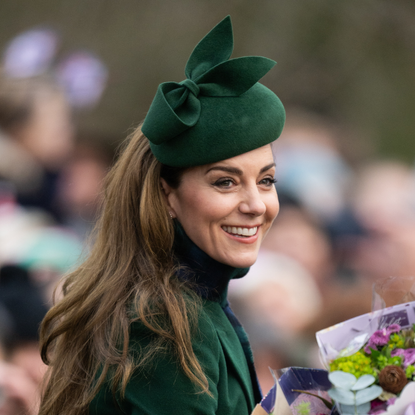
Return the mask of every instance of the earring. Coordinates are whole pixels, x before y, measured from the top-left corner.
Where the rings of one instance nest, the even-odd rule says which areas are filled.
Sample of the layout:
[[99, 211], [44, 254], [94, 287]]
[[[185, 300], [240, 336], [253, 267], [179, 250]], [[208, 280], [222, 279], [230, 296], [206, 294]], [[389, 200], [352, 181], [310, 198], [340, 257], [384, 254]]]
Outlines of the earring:
[[172, 220], [173, 218], [173, 216], [171, 212], [169, 210], [169, 215]]

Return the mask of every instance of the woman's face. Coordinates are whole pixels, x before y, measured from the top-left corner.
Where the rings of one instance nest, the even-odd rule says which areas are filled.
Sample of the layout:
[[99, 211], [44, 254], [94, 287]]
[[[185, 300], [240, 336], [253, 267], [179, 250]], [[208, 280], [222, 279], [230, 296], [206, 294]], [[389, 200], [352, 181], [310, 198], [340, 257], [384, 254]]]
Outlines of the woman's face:
[[260, 245], [279, 210], [279, 203], [274, 183], [275, 165], [270, 144], [235, 157], [219, 162], [191, 168], [184, 172], [181, 183], [177, 189], [172, 189], [162, 180], [171, 214], [180, 222], [189, 238], [201, 249], [211, 257], [221, 263], [240, 268], [251, 266], [256, 260]]

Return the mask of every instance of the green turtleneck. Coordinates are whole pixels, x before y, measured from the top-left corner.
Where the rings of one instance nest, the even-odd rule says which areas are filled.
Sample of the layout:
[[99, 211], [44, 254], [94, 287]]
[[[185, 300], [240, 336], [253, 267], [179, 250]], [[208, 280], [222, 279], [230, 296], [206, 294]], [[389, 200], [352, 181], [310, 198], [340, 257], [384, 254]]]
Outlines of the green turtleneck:
[[185, 267], [178, 275], [179, 279], [191, 281], [194, 288], [202, 298], [218, 301], [223, 305], [226, 301], [228, 287], [230, 280], [240, 278], [248, 274], [249, 268], [236, 268], [219, 262], [212, 258], [198, 247], [187, 235], [179, 222], [175, 219], [175, 228], [174, 253], [180, 264]]
[[[255, 404], [253, 385], [246, 357], [239, 338], [224, 311], [228, 284], [231, 278], [246, 275], [247, 269], [236, 269], [215, 261], [198, 248], [187, 236], [180, 226], [176, 227], [175, 252], [179, 262], [185, 266], [186, 272], [180, 272], [179, 279], [189, 279], [203, 300], [198, 322], [198, 329], [192, 341], [193, 349], [209, 381], [209, 387], [212, 397], [199, 393], [196, 387], [185, 374], [173, 355], [159, 354], [151, 370], [138, 372], [133, 375], [127, 386], [124, 399], [118, 396], [114, 398], [109, 388], [102, 388], [90, 406], [90, 414], [109, 415], [121, 414], [136, 415], [248, 415], [253, 411]], [[140, 322], [131, 324], [130, 337], [130, 350], [134, 353], [148, 344], [151, 334]]]

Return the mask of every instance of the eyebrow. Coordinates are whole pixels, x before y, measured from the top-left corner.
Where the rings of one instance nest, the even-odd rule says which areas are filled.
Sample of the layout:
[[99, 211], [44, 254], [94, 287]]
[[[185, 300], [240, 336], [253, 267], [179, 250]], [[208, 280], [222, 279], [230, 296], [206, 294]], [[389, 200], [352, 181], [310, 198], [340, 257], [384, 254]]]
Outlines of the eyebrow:
[[272, 168], [276, 166], [276, 163], [274, 162], [270, 164], [266, 166], [265, 166], [260, 170], [260, 174], [261, 174]]
[[[241, 176], [243, 175], [243, 171], [238, 168], [227, 166], [214, 166], [207, 170], [205, 174], [215, 170], [223, 171]], [[270, 164], [265, 166], [260, 170], [259, 174], [261, 174], [270, 169], [276, 166], [275, 162]]]

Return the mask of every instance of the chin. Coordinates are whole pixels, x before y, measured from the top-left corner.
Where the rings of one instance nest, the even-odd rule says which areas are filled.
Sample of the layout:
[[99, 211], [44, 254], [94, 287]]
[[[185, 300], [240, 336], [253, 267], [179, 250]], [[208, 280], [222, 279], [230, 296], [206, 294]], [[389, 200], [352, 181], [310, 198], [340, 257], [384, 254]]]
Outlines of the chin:
[[257, 254], [253, 255], [251, 255], [242, 257], [232, 258], [228, 258], [222, 262], [227, 265], [237, 268], [245, 268], [250, 267], [256, 262], [257, 258]]

